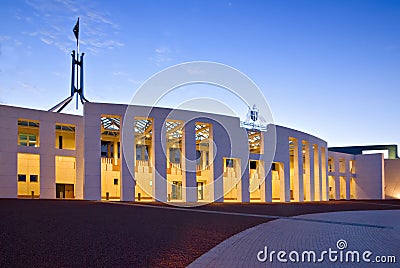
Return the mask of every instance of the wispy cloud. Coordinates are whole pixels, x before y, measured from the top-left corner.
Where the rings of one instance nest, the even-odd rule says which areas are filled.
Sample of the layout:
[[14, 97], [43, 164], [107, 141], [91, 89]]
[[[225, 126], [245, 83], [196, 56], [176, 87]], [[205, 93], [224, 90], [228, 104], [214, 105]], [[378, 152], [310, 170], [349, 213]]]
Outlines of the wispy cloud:
[[43, 42], [48, 45], [50, 45], [54, 42], [50, 39], [45, 38], [43, 37], [38, 38]]
[[[48, 45], [56, 47], [66, 53], [67, 53], [76, 41], [72, 29], [75, 24], [77, 16], [81, 18], [80, 23], [80, 42], [83, 49], [95, 53], [99, 52], [106, 49], [112, 49], [124, 46], [122, 42], [117, 39], [117, 32], [119, 25], [112, 21], [106, 13], [102, 12], [96, 7], [96, 3], [91, 1], [63, 0], [48, 1], [42, 0], [26, 0], [26, 2], [33, 10], [34, 17], [29, 19], [33, 25], [41, 25], [34, 31], [24, 33], [27, 35], [38, 38], [42, 42]], [[17, 12], [15, 16], [18, 19], [26, 19]]]
[[37, 87], [37, 86], [26, 83], [27, 82], [18, 81], [17, 83], [19, 84], [20, 88], [28, 92], [35, 93], [43, 93], [44, 91], [44, 90]]
[[164, 54], [172, 52], [170, 51], [171, 50], [165, 47], [158, 47], [160, 48], [156, 48], [155, 51], [157, 54]]
[[20, 49], [21, 42], [14, 38], [8, 37], [10, 36], [0, 35], [0, 72], [3, 72], [9, 70], [13, 70], [16, 68], [18, 60], [19, 60], [20, 56], [19, 47]]
[[161, 66], [166, 64], [172, 61], [173, 60], [172, 55], [172, 50], [167, 47], [163, 46], [161, 46], [154, 49], [155, 54], [154, 57], [151, 58], [152, 62], [153, 60], [157, 66]]
[[143, 84], [143, 81], [132, 79], [127, 80], [134, 85], [139, 85]]
[[124, 77], [129, 76], [129, 74], [125, 72], [119, 71], [113, 71], [112, 74], [114, 76], [126, 76]]
[[61, 73], [59, 72], [53, 71], [52, 74], [53, 75], [57, 77], [66, 77], [66, 74]]
[[135, 79], [132, 78], [132, 75], [126, 72], [120, 71], [113, 71], [112, 74], [113, 76], [120, 77], [124, 80], [129, 82], [131, 84], [136, 85], [140, 85], [144, 82], [143, 81]]
[[1, 35], [0, 36], [0, 42], [9, 40], [11, 38], [9, 36]]
[[95, 11], [88, 11], [86, 15], [91, 21], [99, 23], [107, 24], [117, 29], [118, 28], [117, 24], [113, 23], [113, 22], [102, 15], [102, 14], [94, 12]]

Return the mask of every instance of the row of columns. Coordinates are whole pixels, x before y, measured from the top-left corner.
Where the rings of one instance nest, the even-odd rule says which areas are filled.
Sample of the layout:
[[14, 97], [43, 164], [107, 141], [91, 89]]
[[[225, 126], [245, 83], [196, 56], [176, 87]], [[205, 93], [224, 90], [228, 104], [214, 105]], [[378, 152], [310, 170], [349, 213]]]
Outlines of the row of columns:
[[[326, 153], [325, 148], [308, 143], [309, 161], [306, 156], [306, 164], [303, 168], [303, 144], [300, 139], [296, 139], [293, 179], [290, 175], [290, 163], [289, 148], [286, 148], [288, 155], [281, 161], [283, 174], [281, 181], [281, 201], [291, 202], [291, 180], [293, 180], [293, 200], [301, 202], [305, 200], [304, 192], [306, 192], [306, 199], [311, 201], [328, 200], [328, 185], [326, 173]], [[90, 200], [101, 200], [100, 141], [100, 127], [98, 123], [99, 113], [87, 113], [84, 118], [89, 123], [85, 123], [85, 177], [85, 185], [84, 198]], [[167, 160], [164, 150], [166, 141], [161, 134], [167, 115], [163, 116], [153, 116], [152, 145], [153, 150], [152, 165], [155, 169], [153, 180], [153, 195], [156, 201], [167, 202], [167, 179], [166, 168]], [[182, 167], [184, 168], [182, 185], [187, 188], [183, 193], [183, 199], [187, 202], [197, 202], [196, 160], [195, 121], [188, 121], [184, 127]], [[219, 133], [212, 138], [218, 149], [215, 155], [210, 169], [212, 178], [214, 182], [210, 199], [219, 202], [223, 202], [223, 158], [230, 155], [230, 144], [225, 143], [231, 139], [223, 136], [223, 127], [209, 120], [198, 120], [202, 122], [211, 124], [212, 132]], [[121, 146], [121, 201], [133, 201], [135, 196], [135, 182], [129, 167], [134, 167], [134, 150], [123, 151], [123, 148], [134, 148], [134, 130], [132, 126], [124, 130], [123, 137], [124, 146]], [[249, 183], [249, 164], [241, 166], [245, 167], [241, 181], [241, 202], [250, 202]], [[272, 202], [272, 170], [265, 175], [264, 192], [261, 201]], [[125, 117], [120, 123], [134, 126], [134, 118]], [[304, 167], [310, 172], [303, 176]], [[264, 167], [269, 168], [268, 163], [264, 162]], [[215, 180], [218, 176], [222, 179]], [[94, 122], [91, 126], [89, 122]]]
[[[328, 186], [328, 177], [326, 176], [327, 164], [327, 153], [325, 148], [308, 142], [304, 143], [306, 158], [303, 166], [303, 142], [298, 139], [292, 139], [294, 147], [293, 164], [293, 176], [291, 176], [290, 163], [290, 153], [288, 147], [286, 155], [280, 159], [276, 159], [276, 164], [280, 177], [280, 202], [291, 202], [291, 188], [293, 188], [293, 201], [297, 202], [310, 201], [323, 201], [328, 200], [328, 195], [329, 191]], [[265, 196], [261, 198], [267, 202], [272, 202], [272, 171], [269, 171], [266, 177], [265, 184]], [[265, 163], [265, 168], [269, 167], [268, 163]], [[304, 169], [306, 169], [306, 174], [303, 173]]]
[[[342, 180], [341, 182], [341, 177], [344, 177], [345, 181], [345, 198], [346, 200], [350, 200], [350, 196], [351, 178], [356, 176], [357, 175], [351, 173], [350, 168], [350, 160], [345, 158], [341, 159], [335, 157], [333, 163], [334, 161], [334, 172], [330, 172], [329, 175], [334, 177], [335, 187], [335, 191], [334, 196], [335, 200], [339, 200], [342, 199], [340, 195], [341, 186]], [[340, 160], [344, 161], [345, 163], [345, 168], [344, 172], [340, 172]]]

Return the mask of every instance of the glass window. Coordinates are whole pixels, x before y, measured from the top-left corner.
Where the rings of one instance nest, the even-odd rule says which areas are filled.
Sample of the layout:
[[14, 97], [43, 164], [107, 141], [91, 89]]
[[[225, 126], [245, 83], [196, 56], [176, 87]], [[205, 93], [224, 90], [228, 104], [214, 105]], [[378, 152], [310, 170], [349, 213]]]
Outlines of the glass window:
[[19, 134], [19, 145], [24, 146], [37, 147], [37, 139], [36, 135], [30, 134]]
[[56, 148], [60, 149], [75, 150], [75, 127], [74, 125], [56, 124], [55, 129], [56, 134], [55, 141]]
[[334, 169], [334, 159], [332, 158], [328, 158], [328, 172], [332, 172], [336, 171]]
[[257, 169], [257, 161], [250, 161], [250, 169]]
[[170, 148], [170, 162], [173, 163], [180, 163], [180, 148]]
[[148, 161], [149, 159], [149, 146], [145, 145], [142, 145], [136, 144], [136, 160], [143, 160]]
[[272, 163], [271, 170], [276, 171], [278, 171], [278, 167], [277, 163]]
[[201, 164], [201, 159], [202, 161], [201, 156], [201, 151], [200, 150], [196, 150], [196, 164], [199, 165]]
[[18, 119], [18, 145], [22, 146], [39, 147], [39, 122], [35, 122], [22, 119]]
[[30, 182], [38, 182], [38, 175], [30, 175]]
[[234, 166], [234, 160], [232, 159], [226, 159], [226, 167], [228, 167], [233, 168]]
[[24, 134], [19, 134], [19, 145], [24, 146], [28, 146], [28, 135]]
[[118, 178], [114, 178], [114, 185], [118, 185]]
[[36, 147], [36, 143], [37, 139], [36, 140], [36, 135], [29, 135], [29, 140], [28, 142], [29, 146], [34, 147]]
[[261, 131], [255, 130], [247, 130], [248, 137], [249, 151], [250, 153], [255, 154], [262, 154], [263, 152], [263, 134]]
[[355, 160], [350, 160], [349, 164], [350, 168], [350, 172], [353, 174], [357, 173], [356, 172], [356, 167], [355, 162], [356, 164]]
[[26, 182], [26, 175], [24, 174], [18, 174], [18, 181], [21, 182]]
[[339, 159], [339, 171], [340, 173], [344, 173], [346, 172], [345, 159]]

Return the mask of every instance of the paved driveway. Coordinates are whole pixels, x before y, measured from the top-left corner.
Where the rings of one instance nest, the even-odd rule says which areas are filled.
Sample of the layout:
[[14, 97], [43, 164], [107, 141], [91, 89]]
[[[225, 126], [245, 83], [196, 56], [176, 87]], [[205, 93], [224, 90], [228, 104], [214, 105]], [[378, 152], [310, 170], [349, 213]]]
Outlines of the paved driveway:
[[[353, 211], [322, 213], [283, 218], [264, 223], [244, 231], [226, 240], [193, 262], [189, 267], [319, 267], [399, 267], [400, 259], [400, 210], [383, 210], [373, 211]], [[397, 264], [388, 263], [376, 263], [380, 260], [389, 261], [390, 256], [395, 256]], [[316, 263], [310, 262], [308, 258], [313, 259], [312, 251], [316, 253]], [[278, 260], [278, 251], [283, 251], [279, 257], [287, 263]], [[320, 256], [323, 251], [327, 251], [324, 255]], [[359, 262], [355, 261], [359, 255]], [[319, 258], [324, 260], [318, 263]], [[258, 257], [265, 262], [259, 261]], [[370, 259], [370, 263], [365, 262]]]

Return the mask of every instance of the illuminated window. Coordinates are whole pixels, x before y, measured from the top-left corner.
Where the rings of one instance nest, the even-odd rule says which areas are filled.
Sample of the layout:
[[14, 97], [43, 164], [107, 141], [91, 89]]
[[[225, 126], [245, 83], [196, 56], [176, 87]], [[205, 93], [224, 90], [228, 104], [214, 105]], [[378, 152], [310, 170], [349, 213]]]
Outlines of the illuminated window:
[[197, 122], [195, 124], [195, 128], [196, 150], [196, 163], [198, 168], [201, 169], [207, 169], [209, 166], [209, 154], [211, 149], [212, 139], [212, 124], [209, 123]]
[[56, 132], [56, 138], [55, 142], [56, 148], [60, 149], [75, 150], [75, 126], [73, 125], [60, 124], [56, 124], [55, 128]]
[[101, 135], [101, 142], [100, 140], [101, 148], [101, 157], [106, 158], [114, 158], [114, 165], [118, 165], [118, 160], [120, 157], [120, 132], [121, 120], [120, 116], [112, 115], [102, 115], [100, 121], [101, 119], [101, 129], [100, 127]]
[[250, 153], [257, 154], [262, 154], [263, 152], [263, 135], [261, 131], [255, 130], [247, 130], [248, 138], [249, 149]]
[[19, 134], [19, 145], [24, 146], [37, 147], [37, 139], [36, 135], [28, 134]]
[[151, 156], [152, 140], [152, 119], [148, 118], [144, 119], [145, 118], [135, 118], [134, 130], [134, 134], [136, 150], [136, 161], [141, 160], [148, 161]]
[[[182, 143], [183, 135], [183, 121], [167, 120], [164, 125], [166, 136], [166, 150], [168, 150], [169, 156], [167, 160], [167, 168], [171, 168], [171, 163], [174, 164], [180, 164], [182, 156], [181, 157], [183, 145]], [[179, 167], [179, 165], [175, 165], [175, 167]], [[198, 153], [196, 150], [196, 155], [198, 155]], [[196, 160], [197, 162], [197, 157]]]
[[341, 173], [345, 173], [346, 171], [345, 160], [343, 159], [339, 159], [339, 172]]
[[351, 173], [354, 174], [356, 173], [356, 164], [355, 166], [356, 162], [355, 164], [356, 161], [354, 160], [350, 160], [349, 164], [350, 170]]
[[334, 172], [334, 159], [332, 158], [328, 158], [328, 172]]
[[32, 121], [21, 119], [19, 120], [18, 121], [18, 145], [24, 146], [35, 147], [39, 147], [39, 122]]

